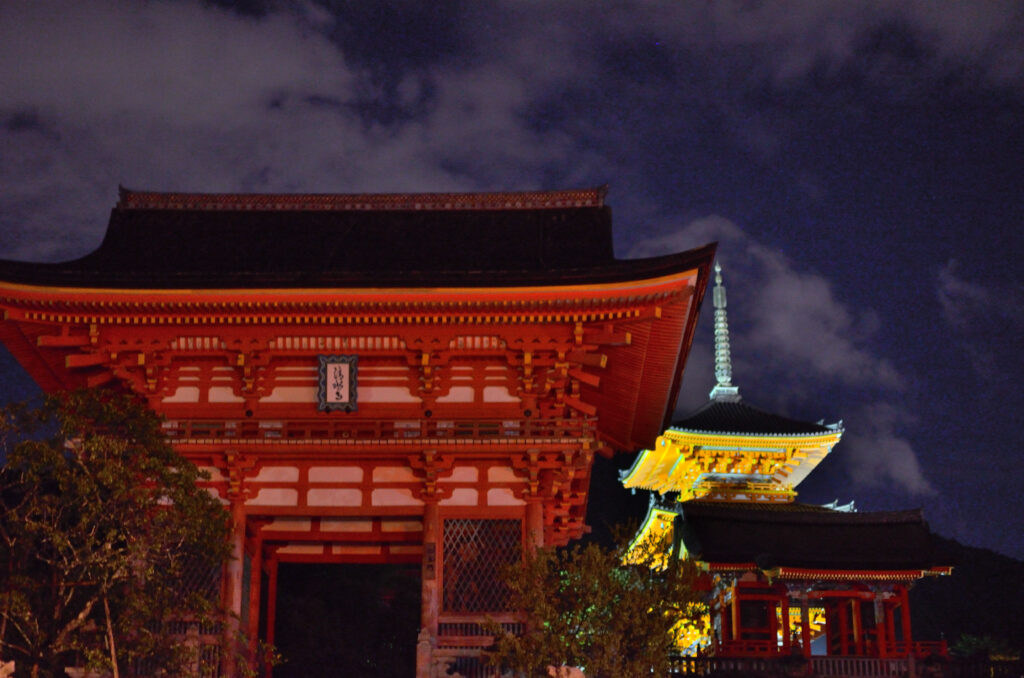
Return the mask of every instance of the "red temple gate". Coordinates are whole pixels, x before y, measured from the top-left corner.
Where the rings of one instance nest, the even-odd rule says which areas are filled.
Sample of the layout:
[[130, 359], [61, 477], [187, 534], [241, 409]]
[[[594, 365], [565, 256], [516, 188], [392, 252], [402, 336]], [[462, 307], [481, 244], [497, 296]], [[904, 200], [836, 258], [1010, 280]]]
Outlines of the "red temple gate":
[[44, 390], [108, 386], [131, 389], [166, 419], [166, 432], [179, 451], [212, 474], [208, 485], [232, 511], [235, 555], [224, 576], [224, 598], [254, 648], [262, 626], [273, 643], [278, 563], [415, 563], [422, 567], [422, 617], [417, 675], [428, 676], [437, 664], [474, 652], [486, 638], [480, 623], [489, 615], [513, 626], [521, 621], [506, 605], [494, 574], [525, 546], [565, 543], [583, 534], [592, 455], [651, 446], [671, 413], [713, 255], [713, 247], [653, 259], [618, 261], [611, 252], [610, 214], [601, 191], [503, 194], [316, 196], [189, 195], [123, 192], [102, 247], [85, 258], [62, 264], [0, 263], [0, 338]]

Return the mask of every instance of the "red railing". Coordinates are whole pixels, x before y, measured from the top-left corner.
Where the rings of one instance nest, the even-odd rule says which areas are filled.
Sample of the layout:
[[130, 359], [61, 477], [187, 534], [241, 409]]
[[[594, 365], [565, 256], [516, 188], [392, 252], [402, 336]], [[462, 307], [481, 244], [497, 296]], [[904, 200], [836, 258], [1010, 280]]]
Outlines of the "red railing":
[[446, 675], [448, 669], [465, 678], [498, 678], [499, 672], [487, 662], [484, 655], [485, 649], [495, 642], [494, 636], [487, 632], [493, 622], [504, 632], [517, 635], [523, 633], [524, 625], [515, 614], [499, 613], [494, 615], [478, 615], [454, 617], [444, 617], [438, 621], [438, 635], [435, 647], [432, 652], [432, 658], [439, 675]]
[[[716, 657], [781, 657], [787, 653], [776, 643], [770, 640], [727, 640], [713, 643], [711, 654]], [[913, 641], [909, 643], [902, 641], [888, 642], [884, 644], [884, 656], [894, 658], [905, 657], [911, 654], [917, 657], [926, 657], [932, 655], [948, 657], [948, 648], [945, 640], [939, 641]], [[878, 657], [878, 653], [870, 652], [867, 656], [857, 655], [858, 658], [870, 659]]]
[[905, 641], [894, 641], [884, 643], [884, 651], [887, 656], [906, 656], [911, 653], [918, 657], [925, 657], [931, 655], [936, 655], [946, 657], [948, 656], [948, 647], [945, 640], [938, 641], [912, 641], [909, 643]]
[[[673, 658], [668, 676], [672, 678], [679, 676], [706, 676], [721, 672], [731, 672], [736, 675], [767, 676], [812, 676], [816, 678], [919, 678], [932, 675], [941, 675], [947, 678], [1021, 678], [1024, 674], [1024, 660], [1005, 661], [981, 660], [953, 658], [943, 655], [945, 644], [941, 642], [918, 641], [911, 644], [912, 654], [896, 657], [813, 656], [808, 659], [789, 655], [772, 657], [736, 656], [681, 657]], [[941, 673], [935, 674], [936, 667], [940, 667]]]
[[163, 433], [171, 440], [249, 440], [257, 442], [348, 440], [354, 441], [420, 439], [467, 440], [477, 439], [502, 440], [529, 438], [555, 439], [593, 436], [596, 430], [596, 420], [591, 418], [525, 419], [499, 420], [438, 420], [426, 419], [404, 420], [362, 420], [333, 418], [327, 419], [261, 421], [248, 419], [236, 420], [181, 420], [164, 422]]
[[811, 674], [825, 678], [848, 678], [904, 676], [908, 675], [908, 660], [904, 658], [837, 657], [812, 657], [809, 664]]
[[780, 649], [775, 641], [769, 640], [727, 640], [714, 643], [712, 650], [713, 655], [720, 658], [731, 657], [773, 657], [779, 655]]
[[772, 659], [749, 657], [719, 657], [681, 657], [673, 659], [670, 663], [669, 678], [673, 678], [677, 676], [704, 676], [719, 672], [732, 672], [742, 674], [768, 673], [774, 667], [775, 663]]
[[775, 676], [813, 676], [817, 678], [887, 678], [908, 675], [910, 660], [903, 658], [886, 659], [859, 657], [823, 657], [817, 656], [805, 661], [798, 657], [761, 658], [757, 657], [684, 657], [673, 660], [669, 676], [699, 676], [712, 675], [718, 672], [730, 672], [734, 675]]

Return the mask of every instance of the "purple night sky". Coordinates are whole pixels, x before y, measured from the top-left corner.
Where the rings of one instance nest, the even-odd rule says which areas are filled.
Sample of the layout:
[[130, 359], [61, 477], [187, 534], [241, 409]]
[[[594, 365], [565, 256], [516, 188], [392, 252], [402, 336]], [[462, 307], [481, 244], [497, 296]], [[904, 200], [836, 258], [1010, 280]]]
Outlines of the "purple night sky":
[[[801, 419], [844, 422], [847, 434], [801, 489], [803, 502], [855, 501], [861, 510], [922, 507], [935, 532], [1024, 559], [1024, 452], [1012, 413], [1024, 411], [1020, 341], [1024, 324], [1024, 200], [1024, 4], [994, 0], [930, 3], [911, 1], [675, 2], [372, 2], [336, 0], [95, 0], [5, 0], [0, 6], [0, 259], [56, 261], [77, 257], [99, 246], [119, 183], [134, 189], [217, 192], [402, 192], [514, 190], [609, 186], [619, 257], [661, 255], [717, 240], [729, 296], [734, 382], [751, 405]], [[678, 414], [699, 407], [713, 384], [710, 299], [687, 368]], [[0, 349], [1, 399], [16, 399], [35, 392], [25, 373]]]

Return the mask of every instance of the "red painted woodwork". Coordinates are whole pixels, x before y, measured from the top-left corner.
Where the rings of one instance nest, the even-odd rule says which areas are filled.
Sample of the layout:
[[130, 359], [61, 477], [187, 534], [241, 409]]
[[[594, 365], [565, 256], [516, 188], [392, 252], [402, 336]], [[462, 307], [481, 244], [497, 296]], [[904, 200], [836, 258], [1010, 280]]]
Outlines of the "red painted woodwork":
[[[403, 562], [423, 564], [423, 627], [436, 643], [442, 625], [449, 643], [480, 623], [479, 615], [442, 610], [445, 565], [451, 577], [461, 566], [443, 546], [457, 543], [444, 527], [490, 520], [515, 521], [524, 545], [562, 544], [583, 534], [593, 454], [650, 447], [670, 418], [715, 249], [711, 246], [689, 254], [637, 262], [595, 261], [595, 283], [565, 284], [557, 271], [533, 270], [530, 285], [441, 287], [381, 287], [192, 289], [98, 288], [0, 281], [0, 339], [45, 391], [102, 386], [135, 392], [166, 420], [165, 432], [177, 449], [211, 474], [205, 485], [231, 507], [235, 553], [251, 562], [251, 581], [243, 587], [242, 559], [233, 560], [224, 577], [224, 597], [236, 613], [246, 612], [246, 632], [253, 643], [260, 630], [260, 609], [265, 609], [265, 639], [272, 643], [279, 562]], [[417, 196], [255, 196], [124, 192], [115, 212], [139, 210], [235, 211], [436, 211], [603, 208], [603, 191], [580, 191]], [[357, 411], [320, 412], [314, 395], [319, 355], [358, 355]], [[32, 272], [0, 263], [0, 276], [8, 269], [33, 281], [47, 278], [49, 268]], [[450, 594], [468, 609], [464, 593]], [[591, 279], [576, 270], [568, 280]], [[514, 614], [504, 613], [504, 622], [518, 624]]]
[[[789, 656], [794, 650], [794, 642], [800, 642], [799, 652], [810, 658], [811, 633], [807, 623], [810, 605], [823, 606], [825, 611], [824, 636], [828, 655], [847, 657], [890, 657], [925, 656], [931, 653], [946, 655], [948, 651], [944, 644], [916, 642], [911, 639], [908, 590], [905, 577], [900, 574], [883, 582], [876, 577], [868, 583], [857, 580], [857, 573], [836, 571], [829, 579], [842, 581], [841, 588], [827, 588], [836, 585], [819, 579], [780, 581], [771, 584], [761, 576], [727, 585], [722, 581], [711, 606], [712, 625], [721, 631], [713, 637], [711, 652], [718, 657], [770, 657]], [[797, 601], [802, 612], [798, 639], [785, 632], [779, 633], [778, 619], [788, 620], [790, 608]], [[900, 624], [896, 624], [896, 610], [899, 610]]]

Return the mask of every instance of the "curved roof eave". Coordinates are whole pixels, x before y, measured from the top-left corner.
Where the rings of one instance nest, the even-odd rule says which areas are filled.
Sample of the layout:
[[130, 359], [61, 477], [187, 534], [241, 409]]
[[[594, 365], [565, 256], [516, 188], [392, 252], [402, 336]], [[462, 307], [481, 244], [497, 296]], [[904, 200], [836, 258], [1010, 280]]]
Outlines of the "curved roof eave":
[[815, 437], [842, 433], [841, 421], [830, 425], [806, 422], [767, 412], [740, 401], [711, 400], [692, 414], [671, 424], [668, 430], [699, 435], [723, 435], [743, 437]]
[[239, 289], [306, 289], [315, 288], [358, 289], [384, 288], [411, 289], [444, 287], [459, 288], [476, 288], [549, 287], [621, 283], [663, 277], [705, 266], [713, 256], [716, 246], [712, 243], [684, 252], [644, 259], [622, 260], [587, 267], [504, 270], [456, 270], [348, 271], [344, 270], [314, 271], [295, 270], [234, 271], [226, 269], [166, 271], [90, 266], [88, 258], [62, 263], [34, 263], [0, 260], [0, 282], [42, 287], [83, 288], [186, 290]]

